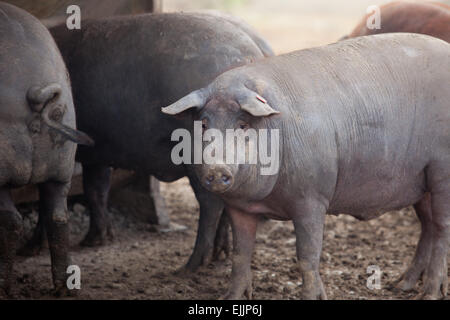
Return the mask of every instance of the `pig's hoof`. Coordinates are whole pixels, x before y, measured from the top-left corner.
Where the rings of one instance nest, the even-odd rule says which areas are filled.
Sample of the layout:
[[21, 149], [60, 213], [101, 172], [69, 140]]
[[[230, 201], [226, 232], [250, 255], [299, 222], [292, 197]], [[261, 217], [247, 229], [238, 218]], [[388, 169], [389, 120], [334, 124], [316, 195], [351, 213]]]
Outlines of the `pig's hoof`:
[[193, 275], [194, 271], [191, 271], [193, 270], [187, 268], [187, 266], [183, 266], [181, 267], [175, 271], [175, 275], [181, 277], [188, 277]]
[[446, 297], [448, 292], [448, 282], [447, 269], [445, 266], [445, 272], [443, 272], [442, 277], [435, 277], [433, 278], [425, 277], [424, 284], [424, 291], [420, 294], [415, 297], [415, 299], [428, 300], [437, 300]]
[[87, 234], [80, 244], [81, 246], [90, 247], [102, 246], [104, 245], [109, 241], [113, 241], [114, 239], [114, 234], [113, 229], [111, 223], [108, 223], [106, 228], [100, 228], [98, 227], [90, 228]]
[[185, 272], [191, 273], [195, 273], [198, 269], [198, 268], [202, 266], [206, 266], [210, 265], [213, 259], [213, 249], [211, 248], [206, 248], [198, 249], [196, 248], [190, 258], [186, 265], [184, 266]]
[[92, 247], [101, 246], [105, 245], [108, 241], [112, 241], [112, 236], [108, 234], [110, 233], [108, 232], [93, 232], [89, 231], [85, 238], [81, 241], [80, 245], [86, 247]]
[[211, 258], [206, 258], [201, 260], [201, 262], [197, 263], [191, 263], [191, 261], [190, 261], [185, 265], [178, 269], [175, 273], [176, 275], [181, 276], [191, 276], [195, 274], [198, 270], [199, 268], [210, 265], [212, 260]]
[[302, 300], [327, 300], [327, 295], [322, 281], [318, 272], [312, 271], [308, 271], [303, 273], [303, 277]]
[[398, 279], [394, 285], [394, 287], [403, 291], [409, 291], [413, 290], [420, 277], [420, 274], [416, 276], [412, 276], [407, 272]]
[[249, 300], [253, 299], [252, 298], [252, 292], [246, 290], [242, 296], [242, 294], [234, 293], [230, 292], [223, 296], [218, 299], [220, 300], [242, 300], [243, 296]]
[[411, 291], [415, 286], [416, 281], [410, 281], [405, 279], [401, 279], [395, 284], [395, 288], [396, 288], [403, 291]]
[[239, 285], [237, 286], [233, 286], [229, 289], [228, 293], [221, 297], [220, 300], [241, 300], [243, 296], [249, 300], [252, 300], [253, 295], [253, 291], [252, 280], [251, 274], [250, 274], [239, 279], [241, 280], [234, 283], [239, 283]]
[[230, 290], [226, 295], [222, 296], [219, 300], [242, 300], [243, 295], [245, 297], [246, 299], [251, 300], [252, 300], [253, 290], [251, 285], [244, 289], [244, 290], [243, 294], [239, 292], [241, 291], [239, 290]]
[[106, 241], [105, 237], [99, 236], [92, 236], [88, 235], [80, 242], [80, 246], [87, 247], [93, 247], [105, 245]]
[[426, 265], [416, 264], [413, 263], [403, 274], [394, 284], [394, 287], [403, 291], [408, 291], [413, 290], [422, 275], [423, 275], [426, 268]]
[[440, 299], [440, 295], [434, 294], [429, 294], [421, 293], [417, 295], [412, 299], [417, 300], [438, 300]]
[[302, 299], [305, 300], [327, 300], [327, 296], [325, 290], [322, 288], [319, 292], [315, 290], [311, 291], [307, 291], [303, 290], [302, 293]]
[[65, 284], [64, 285], [60, 285], [56, 287], [55, 288], [53, 291], [53, 295], [56, 297], [60, 298], [69, 297], [73, 297], [77, 295], [78, 294], [78, 290], [69, 290]]

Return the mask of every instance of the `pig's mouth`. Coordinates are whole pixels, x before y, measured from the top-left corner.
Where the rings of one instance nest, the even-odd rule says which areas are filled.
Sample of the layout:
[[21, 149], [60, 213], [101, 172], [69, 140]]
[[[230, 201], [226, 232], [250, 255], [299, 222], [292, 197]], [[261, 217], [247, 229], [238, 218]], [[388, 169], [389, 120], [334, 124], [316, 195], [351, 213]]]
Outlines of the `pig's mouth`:
[[221, 194], [227, 191], [233, 186], [234, 182], [234, 178], [230, 170], [226, 166], [220, 165], [215, 165], [217, 166], [212, 166], [203, 174], [202, 181], [203, 186], [208, 190], [212, 192]]

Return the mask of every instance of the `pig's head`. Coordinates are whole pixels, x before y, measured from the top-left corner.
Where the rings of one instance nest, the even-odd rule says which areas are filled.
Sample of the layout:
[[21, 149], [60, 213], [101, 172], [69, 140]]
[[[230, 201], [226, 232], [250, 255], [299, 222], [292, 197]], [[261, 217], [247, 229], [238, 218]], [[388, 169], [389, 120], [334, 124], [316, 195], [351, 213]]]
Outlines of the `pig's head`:
[[[212, 192], [228, 196], [245, 197], [253, 199], [263, 198], [270, 193], [277, 180], [280, 157], [280, 145], [279, 132], [274, 134], [273, 129], [278, 129], [280, 125], [280, 112], [274, 109], [263, 94], [258, 92], [261, 87], [253, 81], [236, 81], [221, 77], [207, 87], [193, 92], [169, 106], [162, 109], [165, 114], [182, 116], [190, 113], [197, 122], [198, 129], [203, 132], [203, 163], [195, 166], [196, 173], [203, 186]], [[218, 137], [222, 138], [223, 143], [214, 146], [221, 148], [210, 148]], [[277, 163], [268, 164], [268, 157]], [[212, 156], [208, 159], [204, 158], [208, 154]], [[260, 147], [265, 143], [265, 147]]]

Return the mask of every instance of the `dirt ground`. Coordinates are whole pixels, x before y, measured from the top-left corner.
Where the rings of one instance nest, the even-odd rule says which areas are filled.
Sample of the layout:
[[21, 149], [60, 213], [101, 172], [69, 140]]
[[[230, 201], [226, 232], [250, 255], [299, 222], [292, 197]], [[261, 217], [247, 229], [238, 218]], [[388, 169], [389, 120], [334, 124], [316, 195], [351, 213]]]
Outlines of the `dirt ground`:
[[[88, 217], [84, 207], [77, 199], [71, 201], [71, 221], [72, 263], [80, 266], [82, 287], [76, 299], [216, 299], [225, 294], [229, 283], [231, 264], [230, 259], [218, 261], [190, 276], [178, 275], [177, 270], [185, 264], [194, 247], [198, 218], [198, 205], [186, 179], [170, 184], [163, 184], [162, 192], [166, 198], [172, 222], [187, 227], [184, 231], [166, 233], [156, 232], [151, 226], [133, 221], [125, 209], [112, 208], [117, 240], [101, 248], [80, 248], [77, 244], [87, 231]], [[412, 259], [420, 231], [420, 225], [412, 209], [405, 209], [398, 212], [389, 213], [376, 220], [361, 222], [349, 216], [327, 217], [320, 271], [329, 299], [410, 299], [419, 292], [402, 293], [390, 288], [390, 283], [399, 277]], [[235, 1], [224, 7], [223, 1], [200, 1], [166, 0], [166, 10], [182, 9], [189, 10], [220, 8], [243, 17], [266, 37], [278, 53], [329, 43], [349, 32], [363, 14], [368, 5], [387, 2], [376, 0], [358, 0], [272, 1], [268, 0], [248, 1]], [[259, 225], [256, 248], [252, 263], [254, 292], [254, 299], [300, 299], [301, 280], [295, 266], [295, 238], [291, 222], [265, 221]], [[15, 268], [17, 274], [16, 297], [20, 299], [52, 299], [51, 290], [50, 259], [46, 249], [40, 256], [29, 258], [20, 258]], [[382, 272], [381, 290], [367, 289], [367, 268], [370, 264], [378, 266]], [[26, 227], [29, 231], [37, 216], [28, 208], [21, 208], [26, 215]]]
[[[177, 270], [184, 265], [193, 249], [198, 218], [198, 206], [186, 178], [171, 184], [163, 184], [162, 191], [166, 198], [172, 222], [188, 227], [183, 231], [166, 233], [156, 232], [151, 226], [137, 222], [112, 207], [116, 236], [114, 243], [98, 248], [81, 248], [76, 245], [87, 231], [88, 219], [84, 206], [77, 202], [71, 204], [71, 223], [72, 262], [81, 268], [82, 287], [75, 299], [217, 299], [226, 293], [231, 271], [231, 259], [224, 259], [202, 268], [195, 274], [189, 276], [177, 274]], [[376, 220], [362, 222], [348, 216], [327, 216], [320, 272], [326, 288], [329, 299], [408, 299], [414, 297], [419, 291], [405, 293], [389, 288], [391, 282], [398, 278], [411, 260], [420, 231], [420, 225], [411, 208], [400, 211], [389, 213]], [[295, 237], [291, 222], [265, 221], [260, 224], [252, 266], [255, 299], [300, 299], [301, 280], [295, 266]], [[16, 266], [17, 278], [16, 297], [20, 299], [51, 299], [50, 259], [46, 249], [40, 256], [20, 260]], [[367, 289], [368, 265], [377, 265], [382, 272], [380, 291]], [[25, 220], [27, 231], [36, 219], [36, 214], [28, 208]]]
[[240, 17], [251, 25], [271, 44], [277, 54], [284, 53], [305, 48], [323, 45], [335, 42], [344, 35], [348, 34], [365, 14], [367, 8], [372, 5], [380, 5], [390, 1], [386, 0], [266, 0], [164, 0], [164, 11], [173, 11], [221, 10]]

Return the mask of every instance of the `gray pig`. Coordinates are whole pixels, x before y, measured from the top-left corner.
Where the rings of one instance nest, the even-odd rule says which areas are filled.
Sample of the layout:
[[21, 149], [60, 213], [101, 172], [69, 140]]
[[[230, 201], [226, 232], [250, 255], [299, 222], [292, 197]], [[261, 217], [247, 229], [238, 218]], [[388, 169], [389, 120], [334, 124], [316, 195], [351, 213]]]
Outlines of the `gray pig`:
[[450, 45], [444, 41], [427, 36], [413, 34], [387, 34], [353, 39], [323, 47], [303, 50], [268, 59], [224, 73], [208, 86], [192, 93], [164, 109], [166, 114], [193, 113], [203, 122], [203, 129], [214, 128], [223, 131], [236, 128], [279, 129], [280, 168], [275, 175], [260, 175], [261, 164], [224, 164], [220, 162], [195, 166], [198, 177], [206, 188], [220, 195], [224, 200], [232, 221], [234, 240], [234, 254], [231, 289], [225, 298], [237, 299], [244, 294], [251, 298], [252, 288], [250, 266], [258, 217], [263, 216], [283, 220], [293, 220], [297, 241], [297, 258], [303, 281], [303, 297], [308, 299], [327, 298], [319, 272], [325, 214], [347, 213], [361, 220], [373, 219], [386, 212], [413, 205], [422, 225], [422, 231], [413, 262], [399, 282], [400, 288], [407, 290], [414, 286], [423, 272], [425, 278], [422, 298], [435, 299], [447, 294], [447, 255], [450, 225]]
[[76, 144], [66, 140], [71, 140], [76, 143], [93, 144], [92, 140], [84, 134], [75, 130], [75, 115], [68, 75], [62, 58], [49, 32], [39, 21], [24, 11], [11, 5], [0, 2], [0, 72], [2, 83], [0, 87], [0, 276], [0, 292], [10, 293], [15, 252], [22, 227], [22, 219], [11, 198], [10, 189], [29, 184], [38, 184], [40, 195], [40, 212], [48, 231], [48, 239], [51, 256], [53, 281], [57, 292], [62, 293], [66, 288], [66, 269], [69, 264], [69, 258], [67, 252], [68, 239], [66, 198], [73, 172]]

